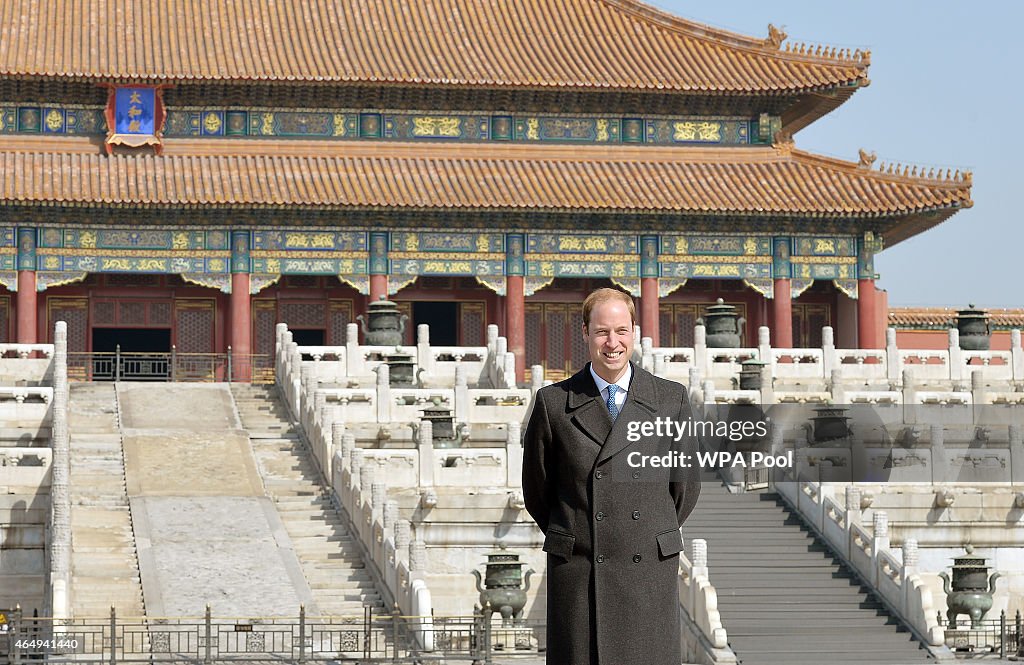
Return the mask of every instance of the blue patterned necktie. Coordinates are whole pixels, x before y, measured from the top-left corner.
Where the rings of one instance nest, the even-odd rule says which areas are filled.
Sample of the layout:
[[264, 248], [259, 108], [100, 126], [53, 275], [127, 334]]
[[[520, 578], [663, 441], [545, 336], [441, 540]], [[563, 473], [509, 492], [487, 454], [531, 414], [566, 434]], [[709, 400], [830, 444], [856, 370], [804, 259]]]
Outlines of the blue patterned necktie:
[[606, 405], [613, 421], [617, 419], [619, 411], [615, 401], [615, 396], [620, 387], [615, 384], [611, 384], [607, 387], [608, 397], [606, 403]]

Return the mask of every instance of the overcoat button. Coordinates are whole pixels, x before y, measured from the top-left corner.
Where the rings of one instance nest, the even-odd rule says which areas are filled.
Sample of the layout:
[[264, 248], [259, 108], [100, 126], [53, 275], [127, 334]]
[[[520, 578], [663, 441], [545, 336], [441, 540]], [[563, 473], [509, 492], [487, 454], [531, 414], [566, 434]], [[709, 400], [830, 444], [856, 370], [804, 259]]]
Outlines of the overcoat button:
[[634, 479], [638, 479], [640, 477], [640, 473], [639, 471], [635, 471], [631, 474]]
[[636, 553], [633, 557], [633, 562], [636, 563], [640, 563], [642, 559], [641, 555]]
[[601, 512], [597, 512], [595, 517], [598, 521], [602, 521], [605, 517], [605, 513]]
[[596, 558], [597, 563], [604, 563], [605, 559], [605, 556], [603, 555], [598, 555]]
[[634, 511], [632, 514], [632, 518], [635, 520], [639, 520], [640, 518], [640, 511]]
[[598, 470], [597, 472], [596, 470], [595, 477], [598, 479], [602, 479], [604, 475], [604, 472], [600, 470]]

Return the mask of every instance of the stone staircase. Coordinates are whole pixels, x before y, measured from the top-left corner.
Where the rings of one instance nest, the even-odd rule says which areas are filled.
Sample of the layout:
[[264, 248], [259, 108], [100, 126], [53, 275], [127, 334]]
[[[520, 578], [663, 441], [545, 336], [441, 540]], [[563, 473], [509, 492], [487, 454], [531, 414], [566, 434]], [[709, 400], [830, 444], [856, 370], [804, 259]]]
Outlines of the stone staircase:
[[376, 615], [385, 612], [384, 604], [361, 557], [358, 544], [331, 503], [311, 453], [301, 439], [298, 427], [291, 423], [275, 387], [232, 383], [232, 392], [243, 428], [247, 430], [267, 496], [272, 499], [289, 536], [320, 615], [331, 616], [362, 617], [367, 604]]
[[69, 424], [70, 438], [70, 477], [72, 544], [72, 575], [70, 595], [72, 614], [78, 618], [107, 618], [113, 605], [119, 617], [145, 617], [145, 609], [130, 507], [126, 491], [124, 461], [115, 388], [113, 383], [72, 383], [70, 390]]
[[710, 581], [717, 591], [720, 614], [729, 637], [729, 643], [743, 665], [766, 665], [800, 663], [848, 663], [890, 665], [930, 661], [930, 656], [899, 621], [890, 615], [868, 588], [859, 582], [785, 505], [775, 492], [731, 494], [713, 471], [703, 471], [700, 501], [683, 528], [684, 539], [700, 538], [707, 539]]

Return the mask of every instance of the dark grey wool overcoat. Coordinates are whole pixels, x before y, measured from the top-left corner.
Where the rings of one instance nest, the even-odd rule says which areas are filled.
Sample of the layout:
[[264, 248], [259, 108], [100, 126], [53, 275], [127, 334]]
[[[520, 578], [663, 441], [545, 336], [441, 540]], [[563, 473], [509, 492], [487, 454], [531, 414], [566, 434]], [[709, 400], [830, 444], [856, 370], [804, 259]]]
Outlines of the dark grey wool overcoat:
[[524, 438], [523, 484], [527, 509], [545, 535], [544, 548], [547, 553], [547, 665], [679, 665], [681, 661], [678, 586], [678, 556], [683, 546], [679, 528], [695, 506], [700, 487], [695, 458], [691, 468], [674, 470], [630, 467], [630, 452], [661, 456], [672, 450], [694, 456], [696, 446], [694, 438], [644, 437], [634, 443], [627, 440], [628, 424], [666, 418], [681, 422], [691, 417], [685, 388], [677, 383], [658, 378], [634, 365], [626, 401], [614, 424], [587, 366], [573, 377], [539, 390]]

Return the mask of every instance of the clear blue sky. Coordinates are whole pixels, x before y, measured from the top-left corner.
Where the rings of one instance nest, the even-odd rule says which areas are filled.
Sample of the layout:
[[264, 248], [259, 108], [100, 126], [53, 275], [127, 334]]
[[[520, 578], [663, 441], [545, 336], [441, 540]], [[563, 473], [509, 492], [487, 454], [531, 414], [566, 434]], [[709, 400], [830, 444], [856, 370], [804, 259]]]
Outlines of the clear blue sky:
[[789, 0], [700, 3], [682, 0], [647, 0], [651, 4], [682, 17], [749, 35], [766, 36], [768, 23], [783, 27], [792, 41], [871, 49], [870, 84], [837, 110], [796, 135], [798, 148], [855, 161], [859, 147], [876, 152], [880, 161], [970, 169], [974, 173], [973, 208], [956, 214], [938, 227], [883, 251], [876, 261], [880, 287], [888, 291], [890, 305], [966, 305], [969, 301], [991, 307], [1024, 307], [1024, 116], [1024, 86], [1022, 82], [1024, 3], [989, 0], [970, 2], [907, 0], [863, 0], [852, 2]]

